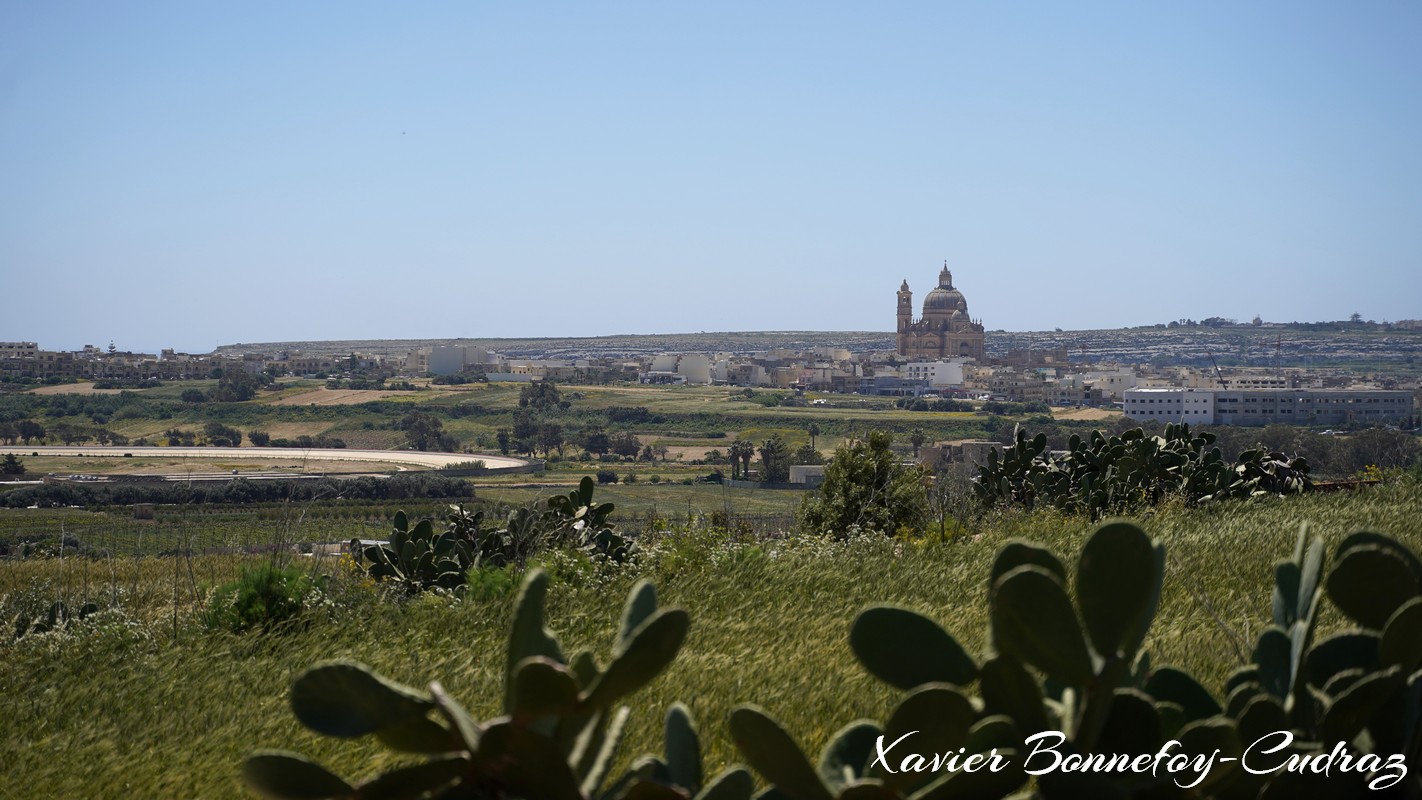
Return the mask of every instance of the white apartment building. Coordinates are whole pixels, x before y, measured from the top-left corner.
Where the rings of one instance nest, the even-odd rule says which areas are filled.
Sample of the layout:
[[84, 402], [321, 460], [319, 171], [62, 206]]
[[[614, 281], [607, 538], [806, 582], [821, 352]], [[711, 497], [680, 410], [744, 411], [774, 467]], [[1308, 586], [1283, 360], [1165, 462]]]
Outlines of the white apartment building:
[[964, 383], [963, 360], [946, 360], [910, 362], [902, 366], [899, 371], [900, 376], [915, 380], [927, 380], [930, 387], [936, 388], [959, 387]]
[[1411, 391], [1370, 389], [1216, 389], [1168, 387], [1131, 388], [1125, 391], [1124, 414], [1132, 419], [1205, 424], [1259, 426], [1276, 423], [1305, 425], [1378, 424], [1403, 422], [1413, 415], [1413, 400]]

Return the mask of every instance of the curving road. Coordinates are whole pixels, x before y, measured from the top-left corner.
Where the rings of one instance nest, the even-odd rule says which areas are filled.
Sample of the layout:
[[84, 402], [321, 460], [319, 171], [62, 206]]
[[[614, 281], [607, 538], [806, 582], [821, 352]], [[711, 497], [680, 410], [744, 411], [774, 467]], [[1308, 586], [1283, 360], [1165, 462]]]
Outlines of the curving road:
[[95, 456], [122, 457], [125, 453], [137, 457], [182, 457], [220, 459], [312, 460], [342, 462], [374, 462], [434, 469], [479, 460], [492, 470], [524, 466], [529, 462], [515, 458], [491, 455], [408, 451], [299, 448], [147, 447], [73, 446], [0, 446], [0, 454], [13, 453], [18, 456], [38, 454], [42, 456]]

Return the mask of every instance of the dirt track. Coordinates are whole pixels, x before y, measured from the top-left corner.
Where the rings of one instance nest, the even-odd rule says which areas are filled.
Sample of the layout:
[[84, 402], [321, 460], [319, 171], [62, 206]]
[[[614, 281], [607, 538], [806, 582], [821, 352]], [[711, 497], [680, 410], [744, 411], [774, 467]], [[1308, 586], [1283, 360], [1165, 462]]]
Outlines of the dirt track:
[[311, 460], [345, 462], [385, 463], [434, 469], [479, 460], [494, 469], [516, 467], [528, 463], [520, 459], [492, 455], [426, 452], [340, 449], [179, 447], [25, 446], [0, 446], [0, 455], [8, 453], [24, 456], [36, 453], [46, 456], [88, 456], [121, 457], [128, 452], [137, 457], [180, 457], [233, 460], [255, 459], [293, 461]]

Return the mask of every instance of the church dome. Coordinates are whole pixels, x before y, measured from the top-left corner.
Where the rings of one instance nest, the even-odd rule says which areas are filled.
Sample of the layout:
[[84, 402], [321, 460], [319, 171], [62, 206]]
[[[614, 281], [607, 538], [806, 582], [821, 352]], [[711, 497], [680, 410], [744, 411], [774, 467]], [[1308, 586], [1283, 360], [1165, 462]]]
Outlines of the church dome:
[[929, 292], [923, 301], [923, 317], [946, 317], [958, 312], [967, 313], [967, 304], [963, 295], [953, 287], [951, 272], [947, 269], [946, 264], [940, 275], [938, 287]]
[[936, 311], [950, 314], [956, 311], [960, 311], [966, 308], [966, 301], [962, 294], [955, 289], [934, 288], [925, 298], [923, 306], [924, 314], [928, 316], [930, 312]]

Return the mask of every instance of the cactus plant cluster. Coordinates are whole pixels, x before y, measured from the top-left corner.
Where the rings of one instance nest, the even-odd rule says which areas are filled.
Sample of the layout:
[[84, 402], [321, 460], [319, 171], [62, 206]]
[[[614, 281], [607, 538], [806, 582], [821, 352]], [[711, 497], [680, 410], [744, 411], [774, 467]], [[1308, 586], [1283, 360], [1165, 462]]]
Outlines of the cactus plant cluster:
[[367, 573], [372, 579], [393, 581], [409, 594], [437, 587], [454, 591], [467, 584], [466, 572], [479, 563], [468, 541], [459, 537], [455, 530], [435, 531], [432, 520], [425, 519], [410, 527], [405, 511], [396, 512], [388, 542], [362, 547], [359, 540], [351, 540], [351, 552], [358, 554], [363, 562], [368, 562]]
[[630, 555], [634, 545], [625, 537], [615, 532], [608, 518], [614, 509], [613, 503], [596, 503], [593, 498], [594, 480], [584, 476], [578, 487], [564, 496], [554, 496], [545, 503], [510, 510], [502, 526], [486, 525], [483, 510], [467, 510], [461, 505], [450, 505], [444, 530], [436, 532], [433, 521], [425, 519], [411, 527], [405, 511], [396, 512], [388, 542], [362, 547], [358, 540], [352, 540], [351, 549], [373, 579], [394, 581], [410, 593], [436, 588], [458, 591], [467, 584], [466, 573], [470, 568], [525, 563], [528, 557], [542, 549], [571, 546], [595, 556], [624, 562]]
[[26, 635], [43, 633], [66, 628], [71, 621], [83, 620], [98, 610], [97, 605], [91, 602], [83, 604], [73, 615], [63, 601], [57, 601], [51, 604], [47, 612], [42, 618], [36, 619], [22, 615], [17, 617], [14, 622], [14, 639], [18, 640]]
[[[1061, 753], [1144, 755], [1179, 742], [1174, 752], [1218, 759], [1186, 792], [1176, 776], [1054, 771], [1036, 775], [1034, 796], [1046, 798], [1108, 797], [1321, 798], [1365, 796], [1379, 786], [1404, 797], [1422, 797], [1422, 781], [1405, 767], [1422, 759], [1422, 564], [1407, 548], [1380, 533], [1356, 532], [1341, 543], [1334, 567], [1323, 577], [1323, 544], [1301, 532], [1294, 556], [1276, 567], [1272, 625], [1260, 635], [1253, 662], [1230, 676], [1223, 704], [1185, 670], [1152, 666], [1143, 646], [1161, 594], [1165, 550], [1133, 524], [1110, 520], [1098, 526], [1084, 546], [1075, 573], [1073, 599], [1064, 565], [1050, 551], [1026, 542], [1011, 542], [998, 553], [989, 578], [991, 652], [981, 664], [933, 620], [907, 609], [880, 605], [863, 611], [851, 626], [850, 645], [863, 666], [880, 680], [910, 692], [884, 725], [862, 720], [842, 729], [826, 748], [816, 772], [783, 729], [757, 708], [743, 707], [732, 714], [731, 733], [745, 758], [775, 786], [791, 798], [1000, 798], [1022, 787], [1031, 733], [1058, 731]], [[998, 773], [953, 771], [941, 775], [887, 771], [874, 742], [892, 742], [914, 730], [912, 753], [984, 754], [994, 748], [1009, 764]], [[1361, 628], [1313, 642], [1322, 593]], [[1307, 766], [1331, 756], [1363, 765], [1321, 777], [1316, 769], [1267, 769], [1292, 757]], [[1240, 767], [1240, 758], [1253, 742], [1257, 752], [1278, 746], [1258, 775]], [[976, 681], [981, 696], [971, 698], [963, 688]]]
[[[1422, 761], [1422, 562], [1404, 545], [1382, 534], [1361, 531], [1343, 539], [1326, 574], [1323, 542], [1301, 529], [1292, 557], [1276, 565], [1271, 624], [1259, 637], [1252, 661], [1229, 676], [1223, 702], [1183, 669], [1153, 667], [1145, 646], [1162, 594], [1166, 550], [1133, 523], [1108, 519], [1090, 533], [1071, 572], [1050, 549], [1016, 540], [999, 549], [988, 575], [990, 651], [978, 660], [934, 620], [910, 609], [886, 605], [867, 608], [849, 626], [849, 647], [869, 674], [906, 693], [882, 721], [861, 719], [842, 727], [813, 761], [769, 712], [750, 704], [731, 713], [728, 733], [747, 764], [769, 783], [756, 800], [943, 800], [1004, 797], [1018, 791], [1044, 798], [1256, 798], [1389, 796], [1422, 797], [1422, 780], [1406, 767]], [[355, 785], [296, 755], [276, 752], [254, 754], [243, 769], [248, 785], [272, 797], [696, 798], [700, 800], [749, 800], [754, 788], [749, 770], [736, 766], [704, 782], [696, 728], [683, 706], [667, 712], [664, 756], [643, 756], [616, 780], [607, 776], [629, 710], [612, 707], [665, 669], [678, 654], [690, 623], [685, 611], [658, 609], [652, 585], [641, 581], [629, 595], [612, 659], [604, 669], [586, 651], [566, 659], [556, 638], [542, 626], [546, 575], [534, 570], [520, 593], [510, 637], [503, 716], [478, 724], [434, 682], [426, 692], [394, 684], [355, 664], [320, 665], [296, 680], [291, 707], [306, 726], [334, 737], [374, 734], [388, 747], [428, 757]], [[1174, 771], [1041, 769], [1042, 736], [1058, 760], [1137, 759], [1168, 752], [1196, 765], [1189, 776]], [[1313, 641], [1325, 595], [1357, 628]], [[1341, 758], [1356, 766], [1325, 775], [1314, 765]], [[1253, 773], [1241, 763], [1251, 754], [1267, 761]], [[921, 768], [930, 757], [956, 766]]]
[[704, 781], [698, 734], [688, 711], [678, 703], [667, 713], [665, 756], [644, 756], [617, 778], [610, 775], [630, 710], [619, 701], [648, 684], [676, 658], [691, 623], [685, 610], [658, 608], [655, 589], [643, 580], [629, 594], [615, 647], [605, 667], [587, 650], [566, 658], [558, 639], [543, 626], [548, 577], [539, 569], [527, 575], [516, 605], [506, 663], [503, 715], [478, 722], [435, 681], [425, 691], [397, 684], [356, 663], [330, 662], [309, 669], [294, 682], [290, 698], [292, 711], [305, 726], [323, 735], [350, 738], [372, 735], [391, 750], [425, 757], [423, 761], [395, 768], [355, 784], [310, 759], [284, 751], [259, 751], [246, 760], [243, 779], [256, 792], [272, 798], [358, 798], [471, 797], [548, 799], [615, 798], [749, 800], [753, 785], [749, 773], [737, 767]]
[[[1292, 558], [1276, 564], [1272, 624], [1260, 634], [1250, 664], [1235, 671], [1226, 682], [1226, 713], [1236, 720], [1243, 739], [1252, 740], [1274, 730], [1293, 730], [1298, 740], [1286, 752], [1306, 757], [1322, 755], [1341, 740], [1361, 752], [1397, 754], [1411, 765], [1422, 759], [1422, 563], [1410, 550], [1389, 536], [1362, 531], [1346, 537], [1336, 549], [1333, 566], [1324, 578], [1324, 546], [1320, 537], [1308, 542], [1308, 526], [1303, 526]], [[1315, 642], [1315, 630], [1324, 594], [1356, 627]], [[1412, 774], [1403, 779], [1401, 794], [1422, 797], [1422, 783]], [[1256, 777], [1240, 776], [1245, 787], [1263, 785]]]
[[[878, 679], [909, 692], [884, 725], [862, 721], [840, 732], [821, 758], [821, 786], [812, 789], [783, 766], [805, 761], [782, 754], [770, 761], [759, 757], [783, 731], [755, 708], [740, 709], [732, 716], [732, 734], [746, 759], [775, 785], [794, 798], [915, 798], [1003, 797], [1026, 784], [1031, 735], [1045, 731], [1062, 732], [1061, 753], [1155, 753], [1169, 740], [1179, 740], [1183, 753], [1239, 752], [1239, 740], [1218, 706], [1189, 674], [1168, 668], [1151, 670], [1142, 647], [1156, 612], [1163, 578], [1164, 549], [1131, 523], [1109, 522], [1098, 527], [1085, 545], [1077, 566], [1074, 603], [1066, 568], [1052, 552], [1028, 542], [1013, 541], [999, 551], [990, 572], [990, 630], [993, 652], [979, 664], [954, 637], [932, 620], [906, 608], [879, 606], [864, 610], [851, 625], [850, 646], [861, 664]], [[906, 747], [914, 753], [998, 754], [1004, 761], [999, 771], [891, 772], [905, 763], [891, 757], [888, 764], [861, 743], [892, 742], [910, 732], [918, 732]], [[1123, 788], [1101, 774], [1054, 772], [1038, 776], [1038, 791], [1045, 797], [1121, 796]], [[1132, 777], [1135, 791], [1160, 793], [1175, 788], [1170, 775]], [[847, 755], [856, 768], [831, 774], [824, 767], [833, 752]], [[965, 688], [976, 681], [982, 696], [971, 697]]]
[[1304, 492], [1312, 487], [1306, 460], [1260, 449], [1243, 452], [1234, 464], [1226, 463], [1209, 432], [1192, 435], [1187, 423], [1167, 424], [1162, 436], [1149, 436], [1140, 427], [1110, 438], [1096, 430], [1085, 440], [1074, 433], [1064, 454], [1048, 451], [1044, 433], [1029, 439], [1020, 425], [1016, 430], [1014, 443], [1005, 449], [1000, 459], [994, 449], [974, 479], [975, 493], [986, 504], [1008, 503], [1028, 507], [1043, 505], [1086, 512], [1094, 518], [1137, 504], [1156, 504], [1169, 495], [1180, 494], [1189, 502]]

